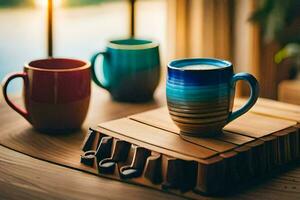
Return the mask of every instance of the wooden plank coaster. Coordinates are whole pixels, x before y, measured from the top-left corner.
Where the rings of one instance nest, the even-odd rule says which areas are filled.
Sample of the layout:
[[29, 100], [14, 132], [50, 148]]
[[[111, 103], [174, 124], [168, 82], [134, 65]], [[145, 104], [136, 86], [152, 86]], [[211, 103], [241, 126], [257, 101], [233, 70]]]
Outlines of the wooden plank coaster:
[[[180, 134], [180, 130], [179, 129], [174, 123], [170, 117], [168, 112], [167, 107], [163, 107], [131, 116], [128, 117], [131, 119], [148, 125], [174, 133], [178, 135]], [[252, 141], [254, 139], [251, 137], [249, 137], [232, 133], [227, 131], [224, 131], [222, 135], [220, 135], [215, 138], [197, 138], [196, 140], [202, 142], [204, 146], [212, 145], [216, 145], [215, 144], [217, 140], [220, 144], [221, 142], [219, 141], [223, 141], [223, 146], [228, 146], [228, 143], [239, 145]], [[193, 137], [189, 137], [192, 141], [196, 139]], [[186, 135], [185, 138], [189, 138]], [[206, 143], [207, 145], [204, 144]], [[232, 145], [231, 148], [232, 150]], [[228, 150], [230, 149], [225, 149]]]
[[[241, 155], [250, 157], [253, 153], [252, 160], [257, 165], [253, 165], [248, 173], [253, 174], [263, 174], [269, 165], [270, 162], [275, 162], [274, 153], [270, 154], [272, 148], [268, 146], [266, 149], [264, 146], [272, 142], [277, 142], [277, 136], [267, 136], [273, 133], [280, 133], [287, 128], [291, 127], [297, 124], [295, 121], [285, 120], [253, 113], [247, 113], [241, 117], [231, 123], [225, 127], [226, 132], [222, 135], [213, 139], [202, 138], [198, 139], [191, 138], [191, 140], [196, 141], [201, 140], [203, 145], [203, 141], [210, 140], [215, 140], [215, 144], [218, 145], [218, 140], [226, 141], [240, 145], [244, 144], [249, 147], [247, 150], [252, 152], [250, 154], [245, 153], [245, 147], [242, 153], [238, 151]], [[168, 112], [166, 107], [154, 110], [131, 116], [129, 117], [132, 119], [149, 125], [153, 125], [159, 128], [160, 127], [169, 131], [179, 134], [179, 130], [168, 116]], [[255, 141], [253, 142], [254, 138], [263, 138], [263, 140]], [[228, 141], [223, 139], [229, 136], [231, 136]], [[242, 158], [239, 156], [240, 159], [248, 160], [251, 158]], [[239, 143], [235, 142], [240, 139], [244, 139]], [[261, 155], [259, 157], [254, 155]], [[206, 141], [206, 145], [209, 145]], [[269, 160], [265, 159], [269, 157]], [[282, 134], [286, 132], [285, 130]], [[256, 160], [253, 158], [257, 158]]]
[[[296, 120], [287, 119], [257, 112], [249, 112], [226, 126], [222, 134], [213, 138], [195, 138], [181, 135], [179, 130], [170, 118], [166, 106], [158, 109], [152, 110], [120, 119], [102, 123], [92, 129], [99, 136], [93, 138], [98, 141], [91, 142], [88, 138], [89, 144], [99, 144], [89, 151], [95, 152], [95, 159], [93, 167], [97, 169], [100, 175], [146, 186], [191, 198], [199, 198], [199, 193], [212, 194], [221, 194], [258, 177], [262, 177], [273, 172], [279, 167], [294, 161], [300, 157], [300, 148], [299, 125]], [[82, 145], [85, 147], [90, 145]]]
[[[272, 136], [277, 138], [278, 141], [272, 142], [272, 147], [278, 150], [272, 150], [277, 153], [272, 155], [275, 163], [283, 164], [300, 157], [300, 106], [298, 105], [291, 104], [280, 102], [273, 100], [269, 99], [259, 98], [257, 102], [254, 106], [250, 111], [250, 112], [266, 116], [270, 116], [275, 118], [289, 120], [298, 123], [294, 127], [281, 132], [273, 133]], [[235, 109], [245, 103], [246, 99], [237, 99], [235, 102]]]

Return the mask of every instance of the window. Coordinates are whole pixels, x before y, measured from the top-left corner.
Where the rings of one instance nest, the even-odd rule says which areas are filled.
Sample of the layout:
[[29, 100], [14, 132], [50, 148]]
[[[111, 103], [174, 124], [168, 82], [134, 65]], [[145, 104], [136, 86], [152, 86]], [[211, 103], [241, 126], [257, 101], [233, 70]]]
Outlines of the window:
[[[54, 0], [53, 37], [53, 53], [54, 57], [68, 57], [88, 60], [93, 53], [104, 49], [108, 40], [112, 39], [129, 37], [130, 27], [130, 3], [126, 0]], [[0, 0], [0, 79], [2, 80], [6, 74], [16, 71], [22, 71], [24, 62], [36, 59], [47, 57], [46, 12], [47, 0]], [[136, 13], [136, 37], [156, 40], [161, 43], [161, 55], [164, 56], [166, 28], [166, 0], [138, 0], [135, 7]], [[17, 92], [21, 87], [21, 82], [11, 84], [10, 91]]]

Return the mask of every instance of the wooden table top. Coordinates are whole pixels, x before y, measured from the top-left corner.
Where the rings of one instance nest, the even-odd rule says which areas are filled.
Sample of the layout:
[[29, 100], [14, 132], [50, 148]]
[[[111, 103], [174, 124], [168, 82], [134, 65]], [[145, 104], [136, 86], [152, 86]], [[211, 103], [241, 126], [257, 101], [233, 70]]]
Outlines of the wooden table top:
[[[140, 186], [133, 185], [104, 178], [87, 173], [34, 158], [3, 146], [0, 143], [0, 199], [165, 199], [169, 198], [176, 199], [181, 199], [183, 198]], [[165, 104], [164, 90], [160, 89], [156, 92], [155, 101], [144, 104], [129, 104], [112, 102], [107, 92], [97, 88], [93, 88], [93, 92], [90, 111], [82, 130], [78, 137], [84, 138], [84, 134], [88, 127], [108, 120], [115, 119], [155, 108]], [[300, 199], [300, 163], [293, 165], [288, 172], [284, 172], [277, 176], [245, 189], [225, 198], [236, 199]], [[24, 126], [25, 121], [17, 114], [12, 111], [0, 98], [0, 119], [1, 137], [8, 135], [12, 135], [17, 126]], [[70, 136], [54, 136], [49, 138], [47, 142], [60, 142], [65, 140]], [[26, 143], [30, 141], [35, 142], [35, 132], [29, 128], [25, 130], [32, 138], [26, 138]], [[55, 152], [56, 145], [47, 145], [47, 153]], [[212, 199], [212, 198], [203, 196], [203, 199]], [[20, 98], [16, 99], [21, 102]]]

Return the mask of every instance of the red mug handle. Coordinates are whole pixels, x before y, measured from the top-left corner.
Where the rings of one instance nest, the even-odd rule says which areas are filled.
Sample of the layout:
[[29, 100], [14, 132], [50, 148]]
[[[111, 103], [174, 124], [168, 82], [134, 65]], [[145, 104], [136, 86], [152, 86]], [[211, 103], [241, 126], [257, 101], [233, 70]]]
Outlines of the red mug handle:
[[27, 73], [23, 72], [24, 73], [16, 73], [9, 75], [5, 78], [4, 78], [2, 91], [3, 93], [4, 98], [8, 105], [18, 113], [22, 116], [29, 122], [31, 122], [29, 114], [27, 111], [21, 108], [14, 103], [10, 100], [7, 94], [7, 88], [10, 81], [16, 78], [22, 78], [24, 81], [24, 87], [26, 88], [28, 84], [28, 78]]

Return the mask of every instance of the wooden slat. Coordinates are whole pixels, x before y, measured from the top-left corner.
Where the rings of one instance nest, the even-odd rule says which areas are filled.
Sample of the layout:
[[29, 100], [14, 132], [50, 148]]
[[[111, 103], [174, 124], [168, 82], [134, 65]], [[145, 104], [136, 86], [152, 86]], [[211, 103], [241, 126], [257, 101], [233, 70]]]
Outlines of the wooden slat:
[[198, 138], [187, 136], [181, 135], [180, 137], [185, 140], [190, 142], [191, 143], [199, 145], [207, 148], [210, 149], [214, 150], [218, 152], [222, 152], [230, 150], [236, 147], [238, 147], [237, 146], [231, 143], [227, 143], [221, 140], [219, 140], [212, 138]]
[[[259, 105], [275, 108], [286, 110], [294, 111], [299, 113], [300, 111], [300, 105], [298, 105], [282, 102], [270, 99], [264, 98], [259, 98], [257, 102], [258, 104]], [[240, 100], [245, 100], [243, 99], [237, 99]]]
[[[129, 118], [158, 128], [172, 132], [179, 135], [180, 134], [180, 130], [174, 123], [170, 117], [168, 111], [167, 107], [163, 107], [156, 109], [152, 110], [141, 113], [135, 115], [129, 116]], [[226, 142], [222, 144], [227, 147], [227, 143], [231, 143], [236, 145], [240, 145], [244, 144], [253, 140], [253, 138], [248, 137], [228, 132], [229, 131], [224, 131], [222, 135], [217, 136], [213, 139], [220, 140]], [[214, 143], [210, 143], [211, 139], [210, 140], [206, 138], [202, 138], [197, 140], [203, 142], [202, 146], [203, 145], [206, 146], [210, 145], [209, 146], [213, 145], [214, 147]], [[227, 150], [231, 149], [231, 146], [228, 146]], [[217, 149], [214, 150], [218, 151]]]
[[[180, 134], [180, 130], [179, 129], [173, 122], [169, 116], [168, 112], [166, 107], [165, 107], [153, 110], [144, 112], [139, 114], [133, 115], [128, 118], [148, 125], [154, 127], [179, 135]], [[219, 152], [222, 152], [230, 150], [236, 147], [235, 142], [239, 143], [242, 141], [247, 141], [243, 138], [241, 139], [237, 139], [241, 137], [235, 138], [232, 134], [228, 133], [225, 133], [224, 136], [222, 135], [215, 138], [198, 138], [186, 136], [182, 136], [183, 139], [190, 142]], [[232, 139], [233, 142], [224, 142], [223, 137], [227, 139], [224, 140], [228, 140]]]
[[[275, 132], [282, 130], [291, 126], [296, 125], [296, 122], [264, 116], [253, 113], [246, 113], [246, 114], [238, 118], [226, 126], [224, 130], [237, 133], [242, 135], [247, 136], [254, 138], [262, 137]], [[178, 134], [180, 130], [173, 122], [168, 113], [167, 107], [161, 108], [139, 114], [130, 116], [130, 118], [150, 125], [164, 129]], [[228, 138], [239, 137], [237, 136], [231, 135], [227, 137], [226, 131], [223, 135]], [[242, 141], [249, 142], [246, 138], [241, 138]], [[224, 136], [219, 136], [221, 137], [217, 139], [225, 140], [221, 138]]]
[[[150, 144], [144, 142], [139, 140], [133, 139], [135, 138], [127, 137], [126, 135], [122, 135], [120, 134], [104, 128], [102, 127], [95, 127], [94, 129], [102, 133], [103, 134], [107, 135], [129, 142], [134, 145], [138, 146], [142, 146], [146, 148], [155, 152], [157, 152], [164, 151], [165, 155], [169, 156], [174, 157], [185, 160], [190, 160], [192, 159], [198, 162], [203, 162], [203, 159], [196, 158], [170, 150]], [[215, 153], [217, 153], [216, 151]]]
[[223, 131], [223, 134], [219, 136], [218, 135], [218, 139], [222, 140], [223, 141], [229, 142], [237, 145], [241, 145], [245, 144], [254, 140], [254, 138], [249, 137], [233, 133], [227, 131]]
[[153, 127], [128, 119], [124, 118], [103, 123], [98, 126], [101, 128], [103, 128], [119, 134], [120, 135], [124, 135], [131, 138], [159, 147], [179, 153], [193, 157], [203, 159], [216, 155], [216, 152], [211, 150], [186, 141], [182, 139], [176, 135], [167, 131]]
[[255, 113], [248, 112], [230, 123], [226, 126], [224, 127], [224, 131], [225, 130], [238, 133], [247, 136], [257, 138], [265, 136], [292, 126], [294, 126], [298, 123], [295, 121], [286, 120], [272, 117], [260, 115]]
[[[257, 102], [250, 110], [252, 112], [260, 114], [288, 120], [296, 121], [300, 124], [300, 106], [298, 105], [290, 104], [262, 98], [259, 98]], [[246, 99], [235, 99], [235, 109], [236, 109], [241, 106], [245, 103]]]
[[[236, 145], [240, 145], [244, 144], [253, 140], [253, 138], [248, 137], [228, 132], [229, 131], [224, 131], [223, 134], [218, 136], [214, 138], [197, 138], [185, 136], [183, 138], [187, 140], [197, 144], [211, 149], [216, 151], [221, 152], [227, 151], [233, 149]], [[166, 106], [162, 108], [160, 108], [134, 115], [128, 117], [129, 118], [142, 123], [168, 131], [172, 132], [178, 135], [181, 133], [178, 127], [177, 127], [169, 116]]]
[[152, 110], [137, 114], [129, 116], [130, 119], [133, 119], [137, 121], [163, 129], [174, 133], [179, 133], [180, 131], [179, 129], [174, 123], [170, 117], [168, 111], [168, 109], [167, 106]]

